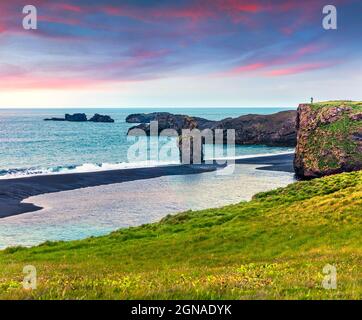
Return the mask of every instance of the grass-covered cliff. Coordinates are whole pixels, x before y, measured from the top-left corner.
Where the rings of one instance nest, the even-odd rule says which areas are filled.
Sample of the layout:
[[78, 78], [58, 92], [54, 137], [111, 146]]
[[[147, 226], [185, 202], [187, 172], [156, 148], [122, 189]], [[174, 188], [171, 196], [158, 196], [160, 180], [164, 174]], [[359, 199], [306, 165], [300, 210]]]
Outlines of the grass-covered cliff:
[[[0, 298], [71, 299], [101, 298], [122, 299], [230, 299], [362, 299], [362, 172], [352, 172], [293, 184], [285, 188], [257, 195], [252, 201], [216, 209], [184, 213], [168, 217], [159, 223], [117, 231], [107, 236], [63, 243], [48, 243], [31, 249], [13, 248], [0, 252]], [[22, 271], [25, 265], [35, 265], [38, 273], [38, 288], [32, 292], [21, 289]], [[327, 263], [337, 267], [337, 290], [322, 289], [323, 268]]]
[[297, 124], [297, 142], [295, 164], [295, 169], [297, 174], [302, 177], [311, 178], [348, 171], [346, 172], [362, 169], [362, 102], [346, 101], [329, 101], [312, 104], [301, 104], [298, 109]]

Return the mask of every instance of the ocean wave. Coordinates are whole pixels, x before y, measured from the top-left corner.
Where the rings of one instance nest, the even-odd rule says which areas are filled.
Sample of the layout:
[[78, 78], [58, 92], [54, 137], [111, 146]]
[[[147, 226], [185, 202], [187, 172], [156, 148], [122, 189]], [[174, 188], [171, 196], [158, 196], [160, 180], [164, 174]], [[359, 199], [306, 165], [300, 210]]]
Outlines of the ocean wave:
[[[12, 169], [0, 170], [0, 180], [9, 179], [21, 178], [35, 176], [46, 175], [67, 174], [82, 173], [115, 170], [127, 169], [144, 168], [171, 165], [177, 165], [181, 163], [178, 161], [153, 161], [142, 161], [138, 162], [106, 163], [99, 164], [85, 163], [80, 165], [58, 166], [47, 168], [30, 168]], [[258, 154], [242, 155], [231, 157], [218, 157], [214, 160], [225, 161], [228, 161], [240, 159], [255, 158], [259, 157], [292, 154], [292, 151], [286, 151], [288, 152], [268, 153]], [[206, 158], [206, 160], [213, 160], [213, 159]]]
[[0, 170], [0, 180], [9, 179], [21, 178], [34, 176], [64, 174], [81, 173], [94, 172], [114, 170], [127, 169], [142, 168], [162, 166], [179, 164], [178, 161], [171, 162], [147, 161], [140, 161], [142, 162], [126, 163], [106, 163], [98, 164], [86, 163], [78, 166], [74, 165], [68, 166], [59, 166], [48, 168], [28, 168], [14, 169]]

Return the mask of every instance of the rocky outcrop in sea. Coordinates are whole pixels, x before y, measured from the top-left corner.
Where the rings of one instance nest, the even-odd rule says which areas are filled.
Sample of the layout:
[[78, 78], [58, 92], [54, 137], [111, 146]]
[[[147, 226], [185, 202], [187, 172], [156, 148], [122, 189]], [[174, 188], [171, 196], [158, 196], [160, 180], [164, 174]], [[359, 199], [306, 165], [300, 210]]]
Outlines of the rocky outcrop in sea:
[[96, 113], [91, 119], [88, 120], [91, 122], [96, 122], [109, 123], [113, 123], [114, 121], [110, 116], [106, 115], [101, 115]]
[[88, 120], [86, 114], [84, 113], [76, 113], [74, 114], [65, 114], [65, 118], [58, 118], [56, 117], [44, 119], [44, 121], [60, 121], [79, 122], [85, 122], [89, 121], [90, 122], [107, 123], [111, 123], [115, 122], [110, 116], [106, 115], [101, 115], [96, 113], [92, 118]]
[[83, 122], [87, 121], [87, 117], [86, 114], [82, 113], [77, 113], [72, 115], [68, 114], [65, 114], [65, 121], [78, 122]]

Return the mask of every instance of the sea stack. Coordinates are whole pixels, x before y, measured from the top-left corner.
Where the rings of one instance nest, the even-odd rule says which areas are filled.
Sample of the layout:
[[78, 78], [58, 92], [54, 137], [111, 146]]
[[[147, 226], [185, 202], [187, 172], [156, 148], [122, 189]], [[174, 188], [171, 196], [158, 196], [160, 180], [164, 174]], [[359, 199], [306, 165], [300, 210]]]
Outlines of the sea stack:
[[178, 138], [178, 146], [180, 153], [180, 162], [183, 164], [199, 164], [204, 163], [204, 157], [203, 146], [205, 141], [201, 134], [200, 130], [193, 130], [197, 128], [197, 123], [194, 118], [186, 116], [183, 123], [182, 127], [187, 129], [182, 130], [182, 134]]
[[78, 122], [83, 122], [87, 121], [87, 117], [86, 114], [82, 113], [76, 113], [72, 115], [69, 114], [65, 114], [65, 121]]
[[101, 115], [97, 113], [88, 121], [93, 122], [109, 123], [113, 123], [115, 122], [110, 116], [106, 115]]
[[97, 113], [90, 119], [88, 121], [87, 116], [87, 115], [83, 113], [76, 113], [72, 115], [70, 114], [65, 114], [65, 118], [57, 118], [55, 117], [44, 119], [44, 121], [59, 121], [80, 122], [85, 122], [90, 121], [88, 122], [105, 123], [113, 123], [115, 122], [110, 116], [106, 115], [101, 115]]

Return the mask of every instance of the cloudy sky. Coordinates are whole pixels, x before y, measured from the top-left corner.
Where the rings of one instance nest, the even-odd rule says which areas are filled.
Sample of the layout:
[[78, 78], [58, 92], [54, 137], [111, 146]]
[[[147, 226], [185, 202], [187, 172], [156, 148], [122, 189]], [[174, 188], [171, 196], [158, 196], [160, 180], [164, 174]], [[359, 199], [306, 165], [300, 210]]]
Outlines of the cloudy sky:
[[[148, 0], [78, 0], [72, 1], [20, 0], [0, 1], [0, 107], [140, 107], [285, 106], [295, 106], [300, 102], [308, 101], [312, 95], [316, 100], [337, 99], [362, 99], [362, 43], [361, 39], [362, 21], [362, 0], [309, 0], [303, 1], [267, 0], [181, 0], [177, 1], [163, 0], [154, 1]], [[333, 3], [338, 9], [338, 30], [324, 30], [322, 26], [322, 7]], [[38, 30], [24, 30], [22, 26], [22, 7], [31, 3], [38, 9]]]

